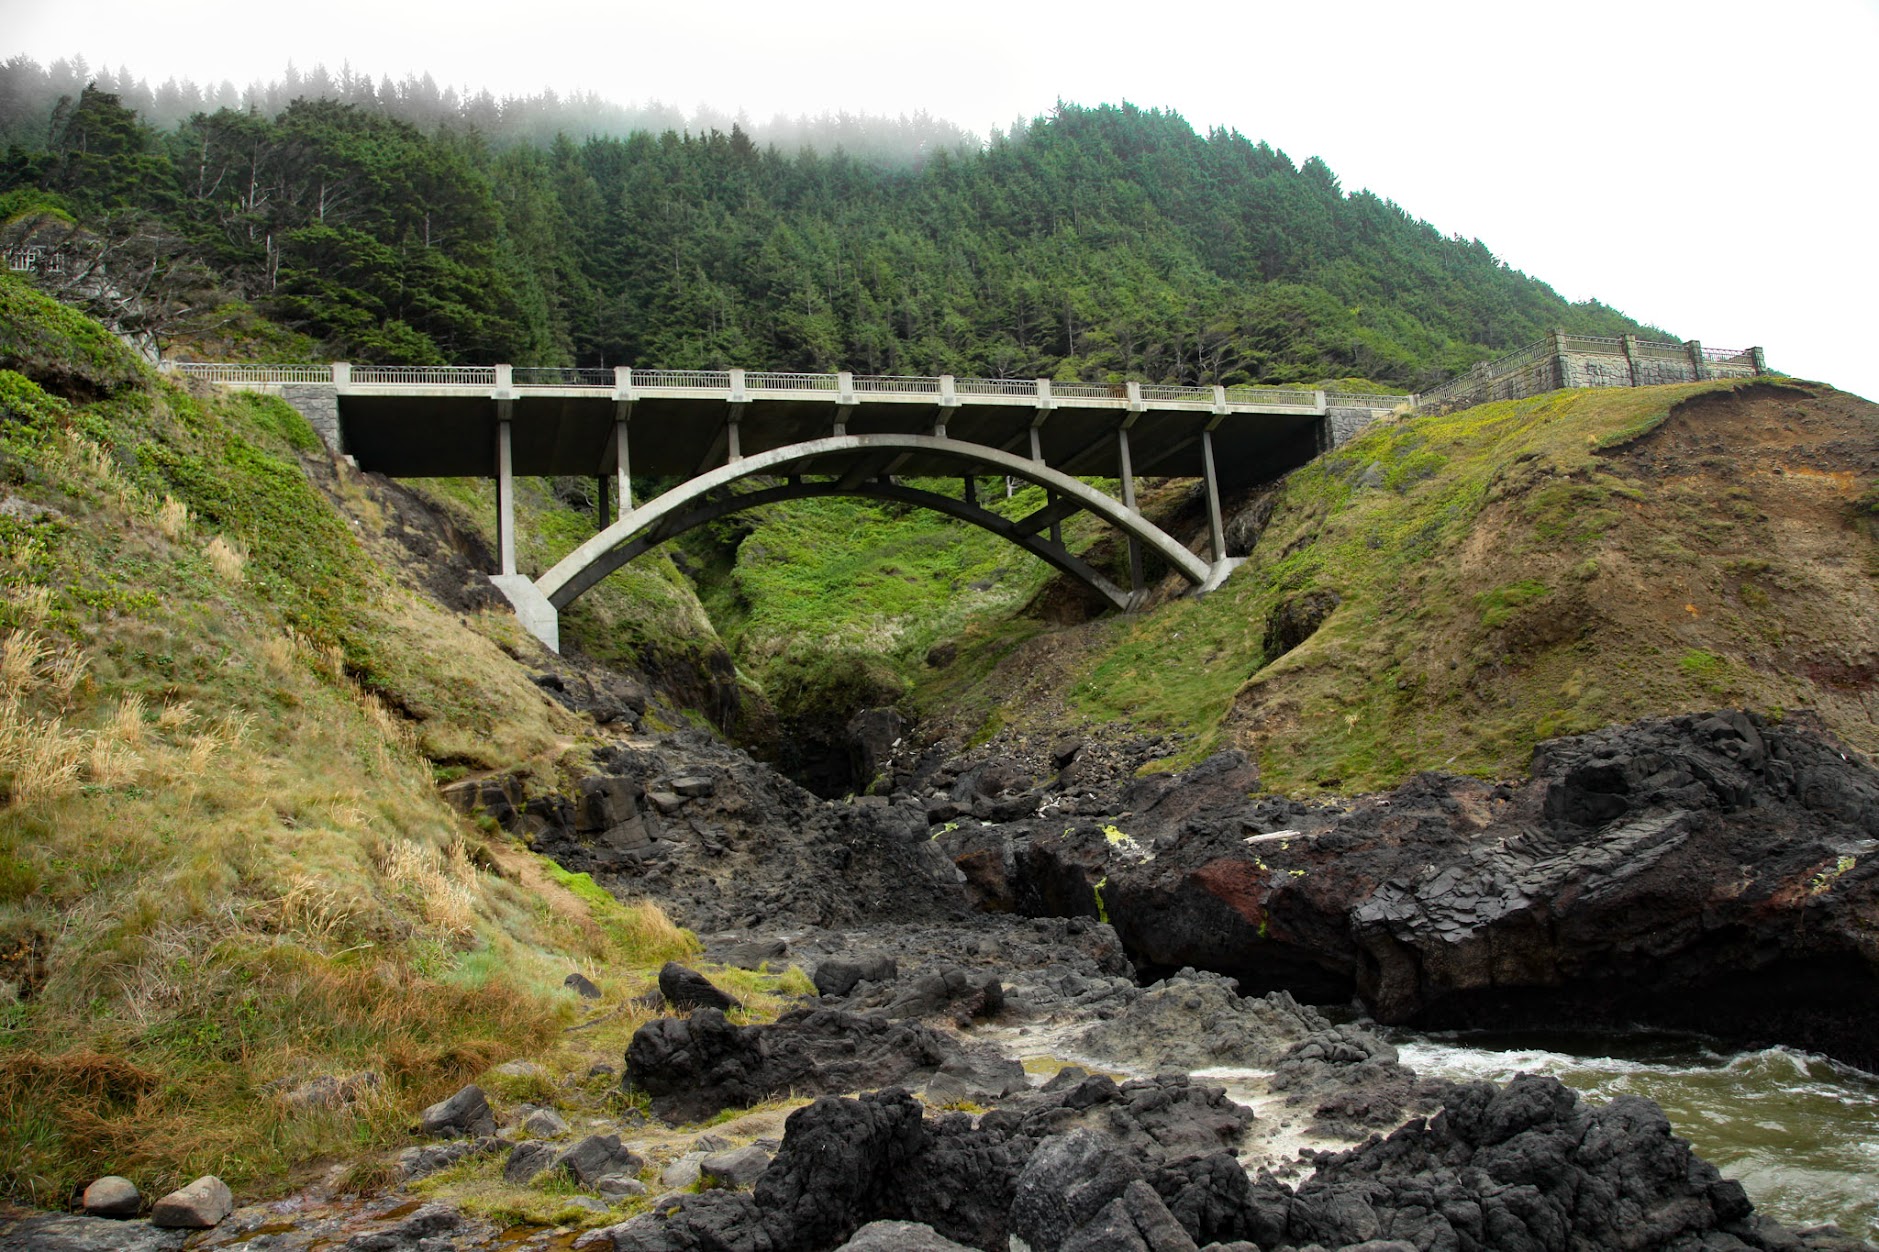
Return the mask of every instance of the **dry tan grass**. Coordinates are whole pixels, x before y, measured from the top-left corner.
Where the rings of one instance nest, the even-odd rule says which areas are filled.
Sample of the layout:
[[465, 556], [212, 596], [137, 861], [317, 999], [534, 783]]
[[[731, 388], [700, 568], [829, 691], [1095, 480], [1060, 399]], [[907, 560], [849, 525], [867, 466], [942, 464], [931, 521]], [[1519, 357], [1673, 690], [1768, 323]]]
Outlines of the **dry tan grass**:
[[455, 839], [441, 851], [430, 845], [395, 837], [387, 840], [375, 860], [378, 871], [387, 882], [415, 902], [426, 921], [451, 936], [466, 937], [474, 932], [476, 919], [476, 872], [461, 838]]
[[187, 532], [190, 519], [189, 511], [186, 504], [167, 494], [156, 512], [156, 522], [160, 531], [173, 542], [180, 542]]
[[218, 575], [226, 581], [237, 583], [243, 580], [247, 554], [243, 547], [219, 535], [212, 538], [205, 546], [205, 554]]
[[31, 629], [44, 624], [52, 609], [53, 592], [49, 586], [28, 584], [9, 589], [6, 594], [7, 601], [19, 621]]

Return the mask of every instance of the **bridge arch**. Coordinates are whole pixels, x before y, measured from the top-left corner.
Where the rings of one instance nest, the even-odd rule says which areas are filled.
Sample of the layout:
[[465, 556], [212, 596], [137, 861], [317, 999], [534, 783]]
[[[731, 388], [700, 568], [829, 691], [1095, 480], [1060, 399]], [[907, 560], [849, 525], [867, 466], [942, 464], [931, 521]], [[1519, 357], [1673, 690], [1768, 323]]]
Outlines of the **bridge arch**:
[[[552, 647], [558, 645], [558, 612], [637, 555], [710, 521], [760, 505], [794, 499], [843, 495], [892, 500], [929, 508], [987, 530], [1040, 557], [1114, 607], [1126, 610], [1140, 602], [1141, 588], [1122, 589], [1045, 533], [1053, 523], [1087, 510], [1163, 558], [1174, 571], [1202, 590], [1222, 580], [1233, 562], [1203, 560], [1131, 506], [1041, 462], [983, 445], [934, 435], [869, 433], [833, 435], [770, 449], [709, 470], [636, 507], [588, 539], [536, 580], [516, 575], [497, 579], [531, 629]], [[1045, 488], [1053, 502], [1022, 519], [1008, 519], [974, 502], [899, 484], [890, 477], [898, 465], [915, 456], [957, 463], [962, 472], [1007, 475]], [[787, 478], [785, 483], [739, 494], [724, 494], [737, 482], [759, 476]], [[810, 480], [801, 476], [814, 464], [839, 463], [826, 479]]]

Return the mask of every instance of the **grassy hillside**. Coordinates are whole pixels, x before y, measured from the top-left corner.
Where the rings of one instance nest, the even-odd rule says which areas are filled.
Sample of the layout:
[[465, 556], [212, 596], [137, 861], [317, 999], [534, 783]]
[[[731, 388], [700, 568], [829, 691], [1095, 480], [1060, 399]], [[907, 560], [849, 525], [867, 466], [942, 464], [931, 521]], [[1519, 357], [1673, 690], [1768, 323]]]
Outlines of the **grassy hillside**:
[[[1124, 721], [1186, 733], [1185, 760], [1231, 742], [1258, 754], [1269, 787], [1291, 791], [1383, 788], [1420, 769], [1516, 774], [1538, 740], [1657, 712], [1737, 703], [1771, 711], [1813, 709], [1851, 745], [1879, 750], [1879, 552], [1874, 523], [1879, 408], [1816, 384], [1713, 383], [1649, 389], [1572, 391], [1384, 425], [1284, 480], [1250, 561], [1211, 597], [1169, 601], [1154, 612], [1053, 631], [1036, 622], [965, 637], [967, 675], [931, 675], [915, 695], [964, 735], [995, 720], [1047, 732], [1068, 723]], [[1317, 632], [1281, 656], [1268, 634], [1274, 611], [1329, 594], [1338, 601]]]
[[[0, 963], [0, 1195], [57, 1207], [77, 1184], [103, 1173], [128, 1173], [150, 1194], [207, 1171], [250, 1193], [282, 1182], [289, 1169], [402, 1138], [413, 1109], [512, 1055], [543, 1057], [577, 1003], [559, 984], [572, 967], [594, 974], [626, 1031], [646, 1011], [624, 1005], [650, 965], [694, 947], [653, 908], [628, 907], [453, 813], [436, 796], [438, 770], [522, 769], [546, 783], [583, 766], [591, 726], [545, 698], [510, 653], [530, 654], [508, 612], [449, 613], [365, 543], [371, 502], [290, 408], [269, 398], [213, 395], [160, 380], [93, 323], [0, 276]], [[298, 1106], [281, 1094], [316, 1077], [363, 1071], [382, 1080], [342, 1107]], [[582, 1038], [610, 1048], [623, 1040], [611, 1029]]]

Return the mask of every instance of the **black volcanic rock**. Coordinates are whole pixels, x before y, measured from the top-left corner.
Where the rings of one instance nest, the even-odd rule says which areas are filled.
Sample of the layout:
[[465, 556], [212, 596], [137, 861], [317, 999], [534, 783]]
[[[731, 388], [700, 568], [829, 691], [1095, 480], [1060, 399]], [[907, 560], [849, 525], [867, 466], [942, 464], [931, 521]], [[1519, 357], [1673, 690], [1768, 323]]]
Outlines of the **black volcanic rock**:
[[1519, 788], [1429, 773], [1343, 809], [1247, 798], [1237, 776], [1174, 777], [1129, 819], [1117, 819], [1136, 847], [1118, 846], [1095, 821], [1058, 837], [1031, 837], [1013, 854], [1009, 893], [1028, 912], [1096, 912], [1092, 889], [1102, 882], [1102, 907], [1138, 966], [1153, 970], [1191, 965], [1232, 974], [1247, 992], [1283, 987], [1322, 1003], [1360, 994], [1379, 1021], [1435, 1026], [1654, 1023], [1821, 1050], [1860, 1066], [1879, 1064], [1879, 971], [1871, 957], [1870, 922], [1879, 904], [1879, 771], [1808, 726], [1728, 712], [1650, 720], [1540, 745], [1528, 781]]

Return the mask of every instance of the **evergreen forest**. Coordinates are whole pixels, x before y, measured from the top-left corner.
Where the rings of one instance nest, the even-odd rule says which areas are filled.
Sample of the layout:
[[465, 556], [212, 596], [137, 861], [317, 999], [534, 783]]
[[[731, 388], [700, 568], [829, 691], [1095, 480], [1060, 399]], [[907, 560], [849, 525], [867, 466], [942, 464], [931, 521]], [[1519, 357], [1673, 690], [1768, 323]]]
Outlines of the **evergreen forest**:
[[469, 363], [767, 369], [1235, 384], [1367, 380], [1389, 390], [1418, 389], [1558, 326], [1590, 335], [1639, 331], [1639, 325], [1599, 303], [1575, 304], [1498, 260], [1483, 242], [1450, 237], [1369, 191], [1346, 193], [1331, 170], [1226, 129], [1200, 134], [1175, 113], [1123, 105], [1068, 105], [981, 143], [930, 119], [823, 127], [824, 145], [757, 140], [740, 124], [539, 137], [543, 102], [445, 98], [349, 78], [344, 92], [325, 79], [274, 109], [284, 89], [249, 94], [246, 108], [195, 88], [163, 98], [119, 74], [145, 112], [167, 117], [193, 101], [205, 106], [161, 127], [96, 82], [56, 97], [57, 74], [17, 57], [0, 66], [1, 244], [63, 252], [67, 279], [106, 321], [173, 351], [286, 359], [318, 356], [390, 364]]

